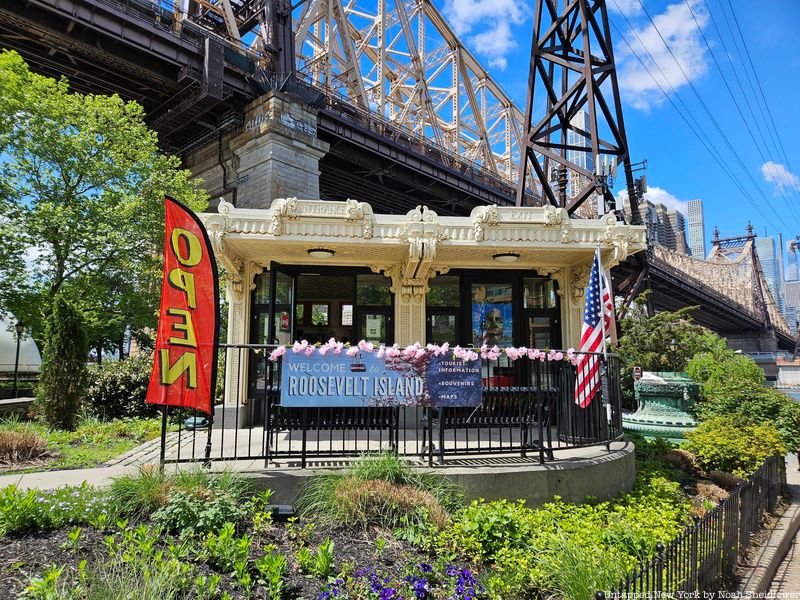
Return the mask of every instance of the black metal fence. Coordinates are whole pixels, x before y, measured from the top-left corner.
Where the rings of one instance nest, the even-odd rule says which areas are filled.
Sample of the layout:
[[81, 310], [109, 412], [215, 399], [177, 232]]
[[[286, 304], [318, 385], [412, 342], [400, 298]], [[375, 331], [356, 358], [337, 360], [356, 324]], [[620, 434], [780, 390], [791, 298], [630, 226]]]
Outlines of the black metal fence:
[[606, 445], [622, 437], [622, 425], [619, 362], [617, 356], [596, 354], [602, 376], [602, 386], [585, 409], [575, 405], [576, 366], [566, 360], [542, 360], [523, 357], [513, 361], [504, 356], [495, 360], [481, 359], [482, 405], [475, 407], [392, 406], [347, 407], [289, 407], [281, 405], [281, 359], [273, 362], [267, 358], [275, 345], [226, 345], [221, 348], [217, 396], [219, 400], [211, 419], [187, 409], [171, 408], [164, 412], [161, 451], [161, 462], [182, 462], [224, 460], [295, 461], [305, 468], [309, 461], [359, 455], [365, 452], [388, 450], [442, 464], [446, 458], [513, 454], [543, 463], [554, 459], [557, 453], [583, 446]]
[[665, 545], [658, 543], [656, 556], [644, 563], [609, 592], [598, 592], [595, 599], [646, 597], [654, 598], [663, 596], [676, 597], [701, 592], [718, 592], [732, 582], [739, 557], [744, 555], [750, 547], [752, 536], [760, 530], [765, 513], [774, 512], [779, 497], [786, 488], [786, 467], [782, 455], [770, 458], [746, 481], [733, 490], [727, 498], [701, 518], [697, 518], [675, 539]]

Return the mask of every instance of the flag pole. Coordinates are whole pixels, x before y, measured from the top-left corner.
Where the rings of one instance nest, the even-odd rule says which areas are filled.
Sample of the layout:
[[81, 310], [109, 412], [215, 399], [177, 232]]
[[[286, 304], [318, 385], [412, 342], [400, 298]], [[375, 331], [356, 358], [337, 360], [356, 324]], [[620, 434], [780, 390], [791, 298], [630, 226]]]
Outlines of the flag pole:
[[[598, 281], [601, 287], [599, 291], [600, 297], [601, 313], [600, 318], [602, 325], [603, 363], [603, 367], [601, 375], [601, 405], [605, 405], [607, 422], [611, 424], [612, 418], [611, 404], [608, 396], [608, 357], [606, 339], [606, 311], [604, 297], [607, 286], [611, 303], [613, 304], [613, 298], [611, 295], [611, 291], [605, 276], [605, 272], [602, 266], [599, 243], [596, 247], [596, 259], [598, 270]], [[610, 444], [606, 443], [607, 450], [610, 451]]]
[[598, 280], [601, 284], [602, 288], [598, 290], [600, 297], [601, 312], [600, 316], [602, 327], [602, 332], [603, 354], [605, 360], [607, 361], [607, 351], [606, 338], [607, 334], [606, 329], [605, 317], [606, 311], [603, 296], [607, 283], [602, 265], [599, 244], [596, 247], [596, 259], [598, 270]]

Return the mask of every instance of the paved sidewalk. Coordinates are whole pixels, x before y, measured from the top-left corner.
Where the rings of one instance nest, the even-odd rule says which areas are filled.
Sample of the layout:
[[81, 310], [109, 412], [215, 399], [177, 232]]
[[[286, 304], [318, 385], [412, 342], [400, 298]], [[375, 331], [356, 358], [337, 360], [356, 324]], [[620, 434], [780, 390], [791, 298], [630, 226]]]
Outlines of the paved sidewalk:
[[113, 467], [102, 467], [98, 468], [40, 472], [0, 476], [0, 489], [10, 485], [15, 485], [20, 489], [50, 489], [66, 485], [79, 485], [85, 482], [94, 486], [101, 486], [109, 484], [112, 478], [128, 473], [136, 472], [137, 466], [115, 466]]
[[[795, 537], [788, 550], [787, 554], [779, 566], [768, 591], [775, 596], [800, 592], [800, 531]], [[794, 501], [798, 502], [800, 498], [800, 471], [798, 471], [798, 463], [796, 455], [787, 455], [786, 459], [787, 467], [787, 479]]]

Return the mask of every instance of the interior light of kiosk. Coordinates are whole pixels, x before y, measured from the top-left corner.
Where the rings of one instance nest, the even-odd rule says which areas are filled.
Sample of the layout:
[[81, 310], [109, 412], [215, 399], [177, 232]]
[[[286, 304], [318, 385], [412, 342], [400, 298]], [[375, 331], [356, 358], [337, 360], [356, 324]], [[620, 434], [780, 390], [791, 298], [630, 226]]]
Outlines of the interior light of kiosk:
[[501, 253], [493, 255], [493, 259], [498, 262], [503, 263], [512, 263], [518, 260], [520, 255], [517, 253]]
[[335, 253], [335, 251], [331, 249], [321, 248], [315, 248], [307, 250], [308, 255], [313, 258], [325, 259], [332, 257]]

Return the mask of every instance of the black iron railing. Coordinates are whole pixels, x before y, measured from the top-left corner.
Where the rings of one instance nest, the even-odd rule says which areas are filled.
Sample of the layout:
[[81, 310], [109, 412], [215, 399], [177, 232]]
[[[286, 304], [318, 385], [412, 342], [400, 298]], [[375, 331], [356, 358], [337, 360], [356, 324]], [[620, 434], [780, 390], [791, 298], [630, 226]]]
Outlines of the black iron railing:
[[731, 582], [738, 560], [750, 547], [752, 536], [761, 529], [763, 516], [768, 512], [774, 512], [780, 495], [786, 490], [786, 471], [784, 457], [776, 456], [770, 458], [743, 483], [734, 489], [727, 498], [701, 518], [697, 518], [675, 539], [665, 545], [660, 543], [656, 547], [656, 556], [645, 562], [608, 592], [597, 592], [596, 600], [615, 598], [658, 598], [662, 594], [668, 597], [700, 597], [691, 594], [707, 591], [717, 592]]
[[365, 452], [388, 450], [442, 464], [447, 457], [501, 454], [514, 454], [541, 462], [554, 459], [559, 452], [584, 446], [603, 445], [610, 449], [611, 442], [622, 437], [619, 361], [615, 355], [595, 355], [600, 363], [603, 384], [585, 409], [574, 404], [576, 368], [569, 360], [510, 359], [481, 359], [482, 405], [475, 407], [389, 406], [349, 407], [288, 407], [280, 405], [281, 359], [273, 362], [267, 358], [275, 345], [226, 345], [221, 347], [215, 412], [213, 420], [187, 409], [171, 408], [165, 412], [161, 452], [162, 462], [182, 462], [224, 460], [296, 461], [304, 468], [310, 460], [355, 456]]

